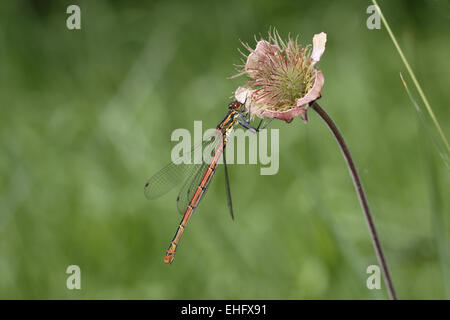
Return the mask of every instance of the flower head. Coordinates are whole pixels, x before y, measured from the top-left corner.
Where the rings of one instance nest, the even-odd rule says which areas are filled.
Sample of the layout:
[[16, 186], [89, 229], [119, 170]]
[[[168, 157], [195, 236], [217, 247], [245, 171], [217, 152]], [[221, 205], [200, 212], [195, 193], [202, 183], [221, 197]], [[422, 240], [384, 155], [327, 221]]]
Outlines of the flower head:
[[268, 41], [263, 39], [258, 41], [255, 50], [246, 44], [243, 44], [249, 52], [244, 65], [237, 76], [245, 74], [249, 77], [246, 85], [237, 89], [235, 93], [236, 99], [245, 105], [252, 116], [276, 118], [290, 123], [295, 116], [300, 115], [307, 122], [306, 113], [309, 103], [321, 97], [321, 90], [324, 82], [324, 78], [321, 71], [317, 70], [315, 66], [325, 49], [326, 36], [323, 32], [314, 36], [312, 51], [310, 46], [302, 47], [298, 42], [298, 38], [294, 39], [290, 38], [285, 43], [280, 37], [275, 30], [269, 33]]

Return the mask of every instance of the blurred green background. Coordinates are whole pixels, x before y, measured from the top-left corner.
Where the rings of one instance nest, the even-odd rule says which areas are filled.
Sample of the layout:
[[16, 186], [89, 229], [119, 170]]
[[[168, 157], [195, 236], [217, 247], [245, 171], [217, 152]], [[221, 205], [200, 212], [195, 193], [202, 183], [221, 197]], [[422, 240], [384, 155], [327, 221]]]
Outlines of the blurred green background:
[[[220, 166], [208, 192], [187, 228], [172, 266], [163, 265], [163, 257], [180, 219], [176, 209], [176, 191], [152, 202], [145, 199], [142, 188], [149, 177], [170, 160], [172, 130], [179, 128], [193, 129], [193, 120], [204, 120], [203, 127], [215, 127], [222, 118], [234, 89], [245, 82], [245, 78], [225, 79], [236, 73], [233, 64], [240, 64], [239, 39], [254, 46], [254, 35], [264, 34], [274, 25], [283, 37], [299, 34], [302, 44], [311, 44], [313, 34], [323, 31], [328, 34], [327, 47], [319, 66], [326, 78], [321, 103], [341, 128], [357, 163], [365, 187], [399, 298], [450, 299], [449, 219], [449, 173], [409, 99], [398, 75], [402, 72], [411, 89], [413, 85], [383, 25], [380, 31], [366, 29], [368, 1], [331, 2], [327, 1], [154, 1], [34, 1], [1, 1], [0, 12], [0, 298], [55, 299], [386, 299], [386, 290], [368, 290], [366, 268], [377, 263], [367, 227], [343, 159], [336, 144], [323, 123], [311, 111], [309, 125], [297, 119], [288, 125], [276, 120], [271, 127], [280, 129], [280, 171], [274, 176], [260, 176], [258, 165], [230, 165], [230, 175], [236, 219], [233, 223], [227, 212], [223, 170]], [[382, 8], [425, 91], [446, 135], [450, 136], [449, 86], [449, 1], [379, 1]], [[70, 3], [81, 6], [81, 30], [70, 31], [66, 27], [66, 8]], [[81, 267], [81, 290], [67, 290], [65, 269], [72, 263]]]

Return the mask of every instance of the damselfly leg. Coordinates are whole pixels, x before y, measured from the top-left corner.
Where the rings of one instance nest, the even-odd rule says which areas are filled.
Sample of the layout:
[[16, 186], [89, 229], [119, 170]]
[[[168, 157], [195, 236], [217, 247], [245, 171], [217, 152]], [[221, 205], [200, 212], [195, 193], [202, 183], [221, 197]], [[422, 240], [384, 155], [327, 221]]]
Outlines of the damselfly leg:
[[[263, 130], [268, 127], [268, 125], [272, 122], [273, 118], [271, 118], [267, 120], [265, 118], [260, 120], [260, 121], [257, 127], [253, 126], [250, 122], [250, 119], [244, 118], [246, 117], [241, 114], [239, 116], [239, 124], [244, 128], [252, 132], [253, 133], [257, 133], [261, 130]], [[263, 123], [264, 121], [264, 125], [261, 127], [261, 126]]]

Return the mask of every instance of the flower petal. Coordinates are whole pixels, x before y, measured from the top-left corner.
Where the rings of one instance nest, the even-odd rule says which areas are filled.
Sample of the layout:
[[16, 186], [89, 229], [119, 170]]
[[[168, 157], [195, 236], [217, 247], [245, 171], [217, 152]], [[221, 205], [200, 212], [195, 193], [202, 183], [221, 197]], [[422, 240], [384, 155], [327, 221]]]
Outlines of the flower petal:
[[245, 66], [245, 70], [251, 78], [255, 77], [258, 69], [261, 63], [263, 63], [267, 60], [267, 56], [274, 53], [275, 51], [279, 49], [276, 45], [271, 45], [267, 40], [263, 40], [258, 41], [255, 49], [248, 55], [247, 60]]
[[302, 107], [295, 107], [291, 109], [286, 111], [281, 112], [269, 110], [268, 109], [264, 110], [261, 114], [261, 117], [266, 117], [273, 118], [285, 121], [285, 122], [290, 123], [293, 119], [293, 118], [306, 112], [306, 109]]
[[303, 97], [297, 100], [297, 107], [300, 107], [305, 105], [321, 97], [321, 90], [323, 86], [324, 82], [324, 78], [322, 72], [320, 71], [316, 71], [316, 76], [314, 84], [310, 91]]
[[311, 57], [313, 60], [313, 65], [317, 63], [320, 59], [325, 50], [325, 46], [327, 38], [326, 33], [322, 32], [313, 36], [313, 48], [312, 52]]
[[292, 121], [294, 117], [300, 115], [305, 122], [307, 122], [306, 113], [308, 107], [307, 104], [321, 97], [321, 90], [324, 83], [324, 79], [323, 75], [321, 71], [316, 70], [316, 76], [314, 84], [311, 90], [303, 97], [297, 100], [297, 106], [285, 111], [275, 111], [266, 109], [262, 112], [260, 117], [267, 117], [279, 119], [288, 122], [288, 123]]
[[238, 88], [235, 92], [235, 96], [236, 100], [243, 104], [245, 104], [246, 110], [250, 113], [251, 117], [256, 116], [262, 118], [261, 114], [264, 109], [264, 104], [260, 102], [254, 101], [253, 97], [253, 93], [257, 90], [250, 89], [245, 87], [238, 87]]
[[248, 88], [242, 87], [238, 87], [235, 92], [235, 97], [237, 101], [243, 104], [246, 103], [247, 99], [251, 96], [254, 90]]

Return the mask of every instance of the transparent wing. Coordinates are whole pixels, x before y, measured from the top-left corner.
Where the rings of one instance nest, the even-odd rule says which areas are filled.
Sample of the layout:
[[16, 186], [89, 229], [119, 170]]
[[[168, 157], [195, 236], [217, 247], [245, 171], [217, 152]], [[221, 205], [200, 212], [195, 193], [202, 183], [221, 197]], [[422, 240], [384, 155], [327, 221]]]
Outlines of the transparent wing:
[[[192, 164], [182, 163], [181, 158], [170, 163], [161, 169], [149, 179], [145, 185], [144, 191], [145, 195], [148, 199], [155, 199], [167, 193], [183, 181], [187, 181], [185, 184], [194, 179], [199, 171], [205, 164], [205, 163]], [[218, 132], [210, 139], [196, 145], [195, 145], [187, 155], [183, 155], [188, 159], [193, 160], [193, 155], [198, 149], [198, 152], [203, 152], [206, 150], [211, 150], [216, 148], [220, 141], [218, 138]], [[211, 141], [213, 137], [215, 140]]]
[[[181, 188], [177, 197], [177, 208], [180, 214], [184, 214], [185, 210], [192, 199], [206, 172], [206, 171], [210, 164], [210, 161], [202, 163], [197, 169], [193, 170], [189, 177]], [[217, 131], [213, 137], [214, 139], [208, 147], [208, 149], [204, 151], [209, 153], [212, 159], [221, 141], [222, 137]], [[203, 191], [206, 193], [207, 189]]]
[[225, 176], [227, 199], [227, 204], [232, 220], [234, 220], [234, 216], [232, 202], [230, 186], [229, 179], [228, 171], [226, 161], [226, 152], [224, 147], [223, 152], [224, 170]]
[[186, 179], [195, 168], [202, 165], [188, 164], [183, 163], [179, 164], [171, 163], [159, 170], [156, 174], [151, 177], [145, 185], [145, 191], [144, 189], [145, 196], [149, 199], [154, 199], [159, 197], [170, 191], [172, 189], [177, 185]]
[[184, 214], [185, 210], [192, 199], [194, 195], [196, 190], [200, 183], [209, 165], [206, 163], [202, 163], [197, 169], [192, 171], [191, 175], [186, 181], [183, 186], [180, 190], [177, 197], [177, 209], [180, 214]]

